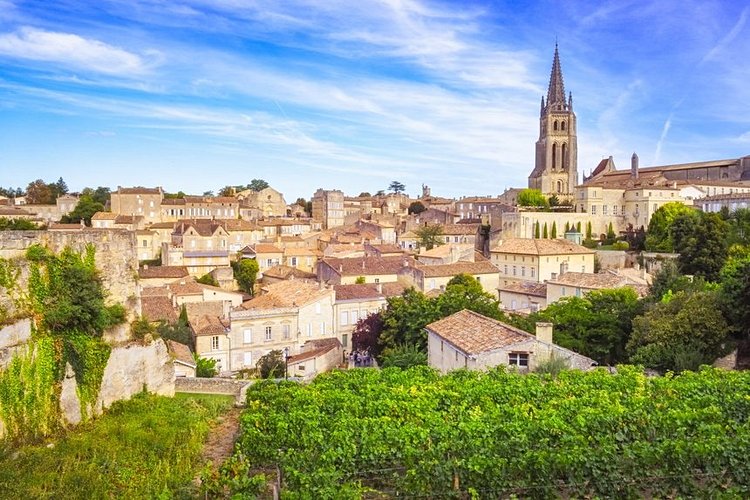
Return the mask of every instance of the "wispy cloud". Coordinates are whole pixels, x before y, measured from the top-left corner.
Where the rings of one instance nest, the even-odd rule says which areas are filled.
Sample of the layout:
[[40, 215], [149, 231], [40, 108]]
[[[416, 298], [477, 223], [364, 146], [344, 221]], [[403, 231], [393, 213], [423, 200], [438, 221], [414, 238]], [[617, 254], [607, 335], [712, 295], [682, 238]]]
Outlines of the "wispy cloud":
[[750, 8], [746, 7], [742, 11], [737, 21], [729, 32], [715, 45], [711, 48], [701, 61], [703, 63], [713, 60], [733, 42], [743, 31], [747, 22], [748, 17], [750, 14]]
[[151, 52], [148, 59], [142, 56], [97, 40], [85, 38], [71, 33], [46, 31], [24, 26], [15, 32], [0, 35], [0, 54], [14, 58], [55, 63], [75, 69], [92, 71], [105, 74], [130, 76], [144, 73], [155, 60], [157, 53]]

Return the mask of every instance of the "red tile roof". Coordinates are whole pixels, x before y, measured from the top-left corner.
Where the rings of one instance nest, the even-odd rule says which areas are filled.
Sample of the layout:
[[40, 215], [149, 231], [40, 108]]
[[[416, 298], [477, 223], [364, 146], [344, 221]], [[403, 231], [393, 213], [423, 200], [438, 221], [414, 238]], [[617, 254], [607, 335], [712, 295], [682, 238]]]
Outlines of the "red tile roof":
[[428, 325], [425, 328], [442, 338], [466, 354], [471, 355], [502, 348], [535, 339], [531, 334], [501, 322], [468, 310], [463, 310]]
[[148, 268], [144, 267], [139, 269], [139, 279], [164, 278], [181, 278], [189, 276], [186, 266], [149, 266]]
[[341, 259], [335, 258], [324, 258], [321, 262], [329, 267], [335, 272], [342, 276], [390, 275], [399, 273], [404, 267], [415, 266], [416, 262], [411, 256], [395, 256], [393, 257], [365, 257], [345, 258]]

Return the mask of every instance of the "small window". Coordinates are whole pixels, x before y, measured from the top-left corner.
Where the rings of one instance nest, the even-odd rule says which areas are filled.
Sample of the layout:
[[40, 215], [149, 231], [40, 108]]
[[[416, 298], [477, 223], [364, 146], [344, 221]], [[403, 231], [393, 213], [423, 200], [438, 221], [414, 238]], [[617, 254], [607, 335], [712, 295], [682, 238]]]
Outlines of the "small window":
[[283, 328], [283, 338], [285, 339], [289, 339], [290, 337], [290, 325], [283, 325], [282, 330]]
[[529, 357], [528, 353], [509, 353], [509, 359], [508, 364], [511, 366], [528, 367], [528, 357]]
[[219, 350], [220, 347], [219, 336], [212, 336], [211, 339], [211, 349], [214, 350]]
[[347, 348], [348, 346], [348, 335], [346, 334], [342, 334], [341, 343], [342, 341], [342, 346], [343, 348]]
[[266, 326], [265, 329], [265, 340], [267, 341], [271, 341], [272, 339], [272, 327], [270, 326]]
[[253, 366], [252, 361], [252, 352], [244, 352], [243, 355], [243, 365], [247, 367], [251, 367]]
[[320, 314], [321, 310], [321, 306], [319, 302], [315, 304], [315, 312], [316, 314]]
[[348, 325], [349, 321], [349, 315], [348, 311], [342, 311], [340, 315], [340, 322], [342, 326]]
[[243, 343], [247, 344], [252, 343], [252, 329], [247, 329], [243, 330]]

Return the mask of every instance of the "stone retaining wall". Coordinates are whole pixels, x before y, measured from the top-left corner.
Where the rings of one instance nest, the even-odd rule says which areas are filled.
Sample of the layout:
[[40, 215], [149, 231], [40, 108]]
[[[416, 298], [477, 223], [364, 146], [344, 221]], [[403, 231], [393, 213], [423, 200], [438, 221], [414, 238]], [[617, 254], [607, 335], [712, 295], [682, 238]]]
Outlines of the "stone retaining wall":
[[0, 329], [0, 369], [4, 369], [10, 361], [17, 350], [27, 343], [31, 336], [31, 319], [23, 319], [11, 325], [6, 326]]
[[179, 377], [175, 378], [175, 392], [231, 395], [235, 396], [237, 405], [244, 405], [246, 391], [252, 385], [253, 381], [221, 378], [180, 377]]

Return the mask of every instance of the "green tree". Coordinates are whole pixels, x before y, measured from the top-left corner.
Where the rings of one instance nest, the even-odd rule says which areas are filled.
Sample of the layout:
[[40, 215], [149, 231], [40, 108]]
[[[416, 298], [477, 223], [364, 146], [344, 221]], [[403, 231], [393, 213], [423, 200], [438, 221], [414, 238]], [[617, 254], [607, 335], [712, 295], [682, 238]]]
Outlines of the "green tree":
[[131, 338], [138, 340], [144, 340], [147, 335], [154, 336], [157, 332], [156, 326], [151, 323], [146, 317], [142, 316], [135, 319], [131, 324], [130, 332], [131, 334]]
[[94, 189], [87, 187], [82, 190], [81, 193], [82, 196], [89, 196], [94, 202], [99, 203], [105, 207], [111, 196], [110, 189], [111, 188], [100, 186]]
[[647, 300], [651, 302], [660, 302], [666, 294], [672, 294], [683, 291], [688, 292], [706, 291], [708, 289], [705, 280], [699, 278], [686, 276], [680, 272], [678, 264], [672, 260], [663, 261], [659, 270], [654, 274], [652, 282], [649, 289], [649, 295]]
[[275, 378], [281, 378], [285, 376], [286, 367], [284, 358], [281, 350], [273, 350], [260, 358], [256, 364], [259, 376], [264, 379]]
[[209, 273], [207, 273], [202, 276], [196, 280], [199, 283], [212, 286], [218, 287], [219, 285], [218, 281]]
[[211, 378], [217, 375], [218, 371], [217, 366], [217, 360], [210, 358], [204, 358], [195, 353], [194, 355], [194, 359], [196, 363], [196, 377], [205, 378]]
[[164, 193], [164, 198], [167, 199], [179, 199], [183, 198], [188, 195], [181, 190], [175, 193]]
[[355, 284], [365, 284], [366, 282], [366, 278], [363, 276], [358, 276], [355, 281]]
[[170, 323], [163, 322], [157, 326], [157, 333], [161, 338], [175, 341], [188, 346], [194, 351], [193, 335], [188, 322], [187, 312], [184, 303], [181, 307], [179, 318], [176, 322]]
[[361, 192], [358, 196], [358, 197], [363, 198], [369, 198], [373, 196], [368, 192]]
[[568, 233], [570, 230], [570, 226], [569, 222], [566, 221], [565, 226], [565, 233]]
[[530, 315], [528, 327], [532, 327], [538, 321], [553, 322], [555, 326], [554, 335], [555, 343], [590, 357], [602, 364], [612, 365], [623, 362], [627, 359], [625, 347], [630, 337], [633, 318], [642, 310], [636, 293], [630, 286], [616, 289], [608, 289], [589, 292], [585, 297], [567, 297], [550, 305], [542, 311]]
[[419, 214], [427, 210], [425, 206], [419, 201], [414, 201], [409, 205], [408, 212], [410, 214]]
[[441, 317], [445, 317], [465, 309], [471, 310], [478, 313], [491, 318], [501, 320], [505, 318], [499, 307], [499, 301], [492, 295], [484, 291], [479, 281], [471, 275], [465, 274], [459, 274], [451, 279], [448, 283], [445, 291], [434, 300]]
[[251, 184], [248, 184], [247, 188], [257, 192], [257, 191], [261, 191], [269, 187], [269, 183], [262, 179], [252, 179], [250, 183]]
[[416, 345], [398, 345], [398, 346], [386, 348], [382, 353], [380, 357], [380, 364], [381, 368], [398, 367], [396, 368], [407, 369], [414, 366], [427, 365], [427, 355], [425, 351], [421, 350]]
[[721, 272], [721, 296], [724, 312], [732, 327], [735, 331], [746, 338], [750, 337], [750, 257], [729, 259]]
[[746, 208], [740, 208], [733, 212], [728, 219], [730, 230], [728, 241], [729, 245], [737, 245], [750, 246], [750, 209]]
[[67, 194], [69, 190], [67, 185], [61, 176], [57, 182], [49, 185], [55, 200], [60, 196]]
[[524, 207], [528, 207], [549, 208], [549, 200], [537, 189], [525, 189], [518, 193], [517, 201], [518, 205]]
[[427, 250], [430, 250], [436, 246], [442, 245], [444, 241], [442, 237], [443, 233], [443, 227], [439, 224], [426, 224], [414, 231], [415, 235], [419, 238], [419, 244]]
[[545, 222], [543, 227], [542, 234], [542, 238], [544, 239], [548, 239], [549, 235], [548, 234], [548, 227], [546, 222]]
[[254, 286], [259, 270], [258, 262], [254, 259], [245, 259], [241, 258], [232, 264], [234, 278], [238, 283], [240, 290], [252, 295], [254, 292]]
[[405, 191], [405, 186], [403, 183], [396, 181], [392, 181], [389, 186], [388, 190], [396, 194], [397, 194], [401, 193]]
[[721, 311], [719, 295], [716, 291], [687, 292], [681, 291], [654, 305], [646, 313], [633, 319], [633, 332], [626, 348], [631, 355], [631, 362], [662, 371], [670, 370], [677, 371], [697, 369], [701, 364], [709, 364], [722, 354], [722, 345], [727, 338], [728, 326]]
[[548, 205], [551, 207], [556, 207], [561, 205], [561, 203], [557, 195], [555, 194], [554, 194], [548, 198]]
[[0, 217], [0, 231], [19, 230], [37, 230], [41, 229], [37, 224], [28, 220], [24, 219], [9, 219], [4, 217]]
[[229, 197], [233, 196], [236, 190], [236, 186], [229, 186], [227, 185], [219, 190], [218, 192], [218, 196], [225, 197]]
[[387, 309], [382, 313], [383, 327], [378, 343], [384, 348], [389, 347], [394, 347], [405, 344], [418, 346], [420, 350], [426, 350], [427, 342], [426, 334], [424, 330], [425, 326], [441, 317], [437, 304], [421, 292], [409, 287], [401, 296], [387, 298]]
[[606, 238], [607, 238], [609, 244], [613, 244], [616, 239], [616, 235], [613, 226], [612, 222], [609, 222], [609, 224], [607, 230]]
[[579, 233], [581, 233], [581, 223], [579, 220], [576, 224], [576, 231]]
[[65, 223], [79, 223], [82, 219], [87, 226], [91, 227], [91, 219], [96, 212], [104, 211], [104, 207], [101, 203], [94, 201], [92, 197], [88, 195], [82, 195], [73, 211], [61, 218], [61, 221]]
[[553, 221], [553, 222], [551, 230], [551, 237], [552, 239], [556, 239], [557, 237], [557, 230], [556, 221]]
[[592, 225], [591, 221], [589, 221], [587, 222], [586, 231], [586, 239], [587, 239], [591, 240], [592, 238], [593, 233], [592, 229]]
[[713, 213], [693, 212], [677, 215], [672, 224], [671, 233], [676, 249], [680, 253], [679, 260], [683, 272], [704, 278], [709, 281], [717, 281], [721, 270], [728, 256], [728, 249], [727, 234], [729, 229], [728, 223], [721, 218], [719, 214]]
[[540, 222], [538, 221], [537, 220], [534, 226], [534, 238], [539, 239], [540, 239], [541, 235], [540, 230]]
[[45, 183], [42, 179], [38, 179], [28, 184], [26, 191], [26, 202], [29, 204], [54, 204], [56, 199], [54, 193], [49, 184]]
[[672, 233], [672, 227], [675, 219], [680, 215], [695, 213], [695, 209], [691, 208], [680, 202], [671, 202], [663, 205], [653, 213], [649, 223], [645, 243], [646, 250], [654, 252], [661, 252], [672, 253], [679, 250], [674, 244]]

